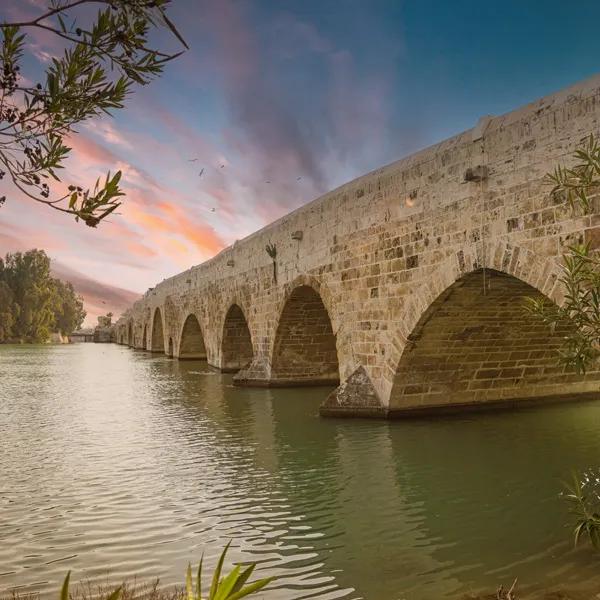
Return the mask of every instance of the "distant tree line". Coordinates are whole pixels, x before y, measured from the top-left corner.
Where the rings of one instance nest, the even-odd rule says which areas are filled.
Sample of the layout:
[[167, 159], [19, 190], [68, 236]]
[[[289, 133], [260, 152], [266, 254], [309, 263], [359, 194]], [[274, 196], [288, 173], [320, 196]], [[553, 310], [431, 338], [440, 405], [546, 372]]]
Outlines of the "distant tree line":
[[15, 342], [39, 343], [47, 341], [52, 333], [57, 332], [67, 335], [80, 328], [86, 316], [83, 306], [82, 298], [76, 294], [72, 284], [52, 277], [50, 271], [50, 259], [43, 250], [34, 249], [24, 253], [18, 252], [6, 255], [4, 259], [0, 258], [0, 343]]

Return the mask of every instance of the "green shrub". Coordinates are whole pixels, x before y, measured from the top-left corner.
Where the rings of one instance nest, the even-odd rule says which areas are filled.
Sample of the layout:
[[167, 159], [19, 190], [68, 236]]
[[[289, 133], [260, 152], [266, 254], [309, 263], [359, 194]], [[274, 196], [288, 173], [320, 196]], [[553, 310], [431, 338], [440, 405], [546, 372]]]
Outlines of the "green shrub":
[[600, 551], [600, 475], [592, 472], [587, 472], [582, 475], [574, 474], [572, 484], [564, 484], [567, 492], [564, 496], [571, 505], [571, 513], [576, 517], [573, 531], [575, 545], [579, 542], [582, 536], [587, 536], [595, 549]]
[[[213, 574], [208, 596], [202, 596], [202, 567], [203, 559], [201, 558], [197, 571], [195, 589], [192, 576], [191, 563], [187, 568], [184, 600], [238, 600], [259, 591], [271, 582], [274, 577], [260, 579], [248, 584], [247, 583], [257, 565], [253, 563], [243, 569], [238, 564], [228, 575], [221, 577], [224, 560], [230, 545], [228, 543], [220, 556], [217, 566]], [[101, 600], [122, 600], [124, 586], [120, 586], [109, 593], [101, 595]], [[70, 570], [66, 575], [61, 589], [60, 600], [69, 600]], [[157, 591], [154, 587], [154, 596]]]

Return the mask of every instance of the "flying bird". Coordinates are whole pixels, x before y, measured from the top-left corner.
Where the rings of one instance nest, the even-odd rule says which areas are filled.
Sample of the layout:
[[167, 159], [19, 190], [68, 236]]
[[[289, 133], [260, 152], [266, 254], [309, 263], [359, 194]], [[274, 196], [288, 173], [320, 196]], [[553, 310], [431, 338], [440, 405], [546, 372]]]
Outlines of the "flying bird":
[[188, 162], [195, 162], [199, 160], [198, 158], [194, 158], [192, 159], [188, 159]]
[[211, 208], [211, 212], [215, 212], [217, 210], [214, 208], [215, 207]]
[[199, 174], [199, 176], [200, 178], [203, 174], [205, 169], [203, 168], [202, 168]]
[[265, 181], [265, 183], [269, 184], [272, 182], [270, 181]]
[[223, 163], [220, 167], [221, 169], [225, 167], [225, 166]]
[[297, 177], [297, 181], [299, 181], [303, 178], [301, 176], [299, 177]]

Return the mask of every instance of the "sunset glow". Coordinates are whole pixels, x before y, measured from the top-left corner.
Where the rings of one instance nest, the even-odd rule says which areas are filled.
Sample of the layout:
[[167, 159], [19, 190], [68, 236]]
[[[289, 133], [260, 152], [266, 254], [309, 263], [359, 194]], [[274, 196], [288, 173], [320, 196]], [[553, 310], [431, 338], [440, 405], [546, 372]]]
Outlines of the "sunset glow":
[[[332, 11], [329, 3], [312, 2], [208, 1], [184, 0], [173, 4], [172, 14], [192, 49], [168, 66], [163, 77], [134, 93], [124, 109], [113, 116], [87, 122], [70, 140], [73, 152], [68, 164], [69, 180], [86, 187], [108, 171], [122, 170], [126, 197], [121, 208], [94, 231], [25, 198], [4, 182], [7, 204], [0, 210], [0, 253], [35, 247], [46, 248], [58, 271], [77, 273], [71, 277], [99, 282], [94, 296], [83, 286], [90, 324], [106, 307], [119, 314], [130, 300], [163, 279], [215, 255], [221, 249], [341, 183], [449, 135], [473, 126], [482, 113], [497, 114], [589, 75], [595, 70], [592, 58], [572, 64], [570, 55], [559, 55], [555, 45], [557, 27], [568, 15], [541, 23], [534, 46], [517, 17], [517, 3], [503, 5], [504, 18], [513, 24], [513, 46], [500, 53], [501, 33], [484, 34], [476, 22], [490, 23], [493, 14], [480, 6], [471, 25], [457, 23], [450, 9], [429, 13], [426, 7], [381, 0], [374, 3], [349, 2], [353, 10]], [[29, 71], [42, 70], [51, 56], [62, 50], [55, 37], [38, 30], [31, 33]], [[2, 7], [14, 18], [25, 18], [38, 8], [37, 0], [25, 0]], [[552, 54], [560, 67], [526, 79], [541, 53]], [[476, 55], [467, 55], [459, 42], [466, 31], [480, 47]]]

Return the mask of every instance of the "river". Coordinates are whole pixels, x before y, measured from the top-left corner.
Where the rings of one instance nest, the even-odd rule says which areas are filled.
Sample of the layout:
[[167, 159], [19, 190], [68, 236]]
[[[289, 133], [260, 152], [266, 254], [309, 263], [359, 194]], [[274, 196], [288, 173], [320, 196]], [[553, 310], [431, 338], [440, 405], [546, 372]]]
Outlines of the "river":
[[38, 591], [46, 598], [56, 593], [67, 570], [72, 570], [72, 581], [160, 577], [162, 586], [182, 582], [188, 561], [197, 562], [202, 552], [212, 567], [225, 544], [232, 539], [230, 561], [258, 561], [258, 574], [278, 576], [264, 599], [337, 598], [378, 600], [459, 598], [469, 592], [490, 591], [519, 577], [520, 589], [533, 599], [541, 589], [600, 590], [600, 560], [585, 544], [573, 549], [567, 504], [558, 495], [573, 469], [596, 467], [600, 459], [600, 400], [447, 418], [408, 421], [338, 420], [319, 418], [318, 406], [330, 389], [249, 389], [232, 387], [231, 376], [218, 373], [200, 361], [180, 361], [112, 345], [78, 344], [66, 346], [0, 346], [0, 595], [17, 587], [23, 592]]

